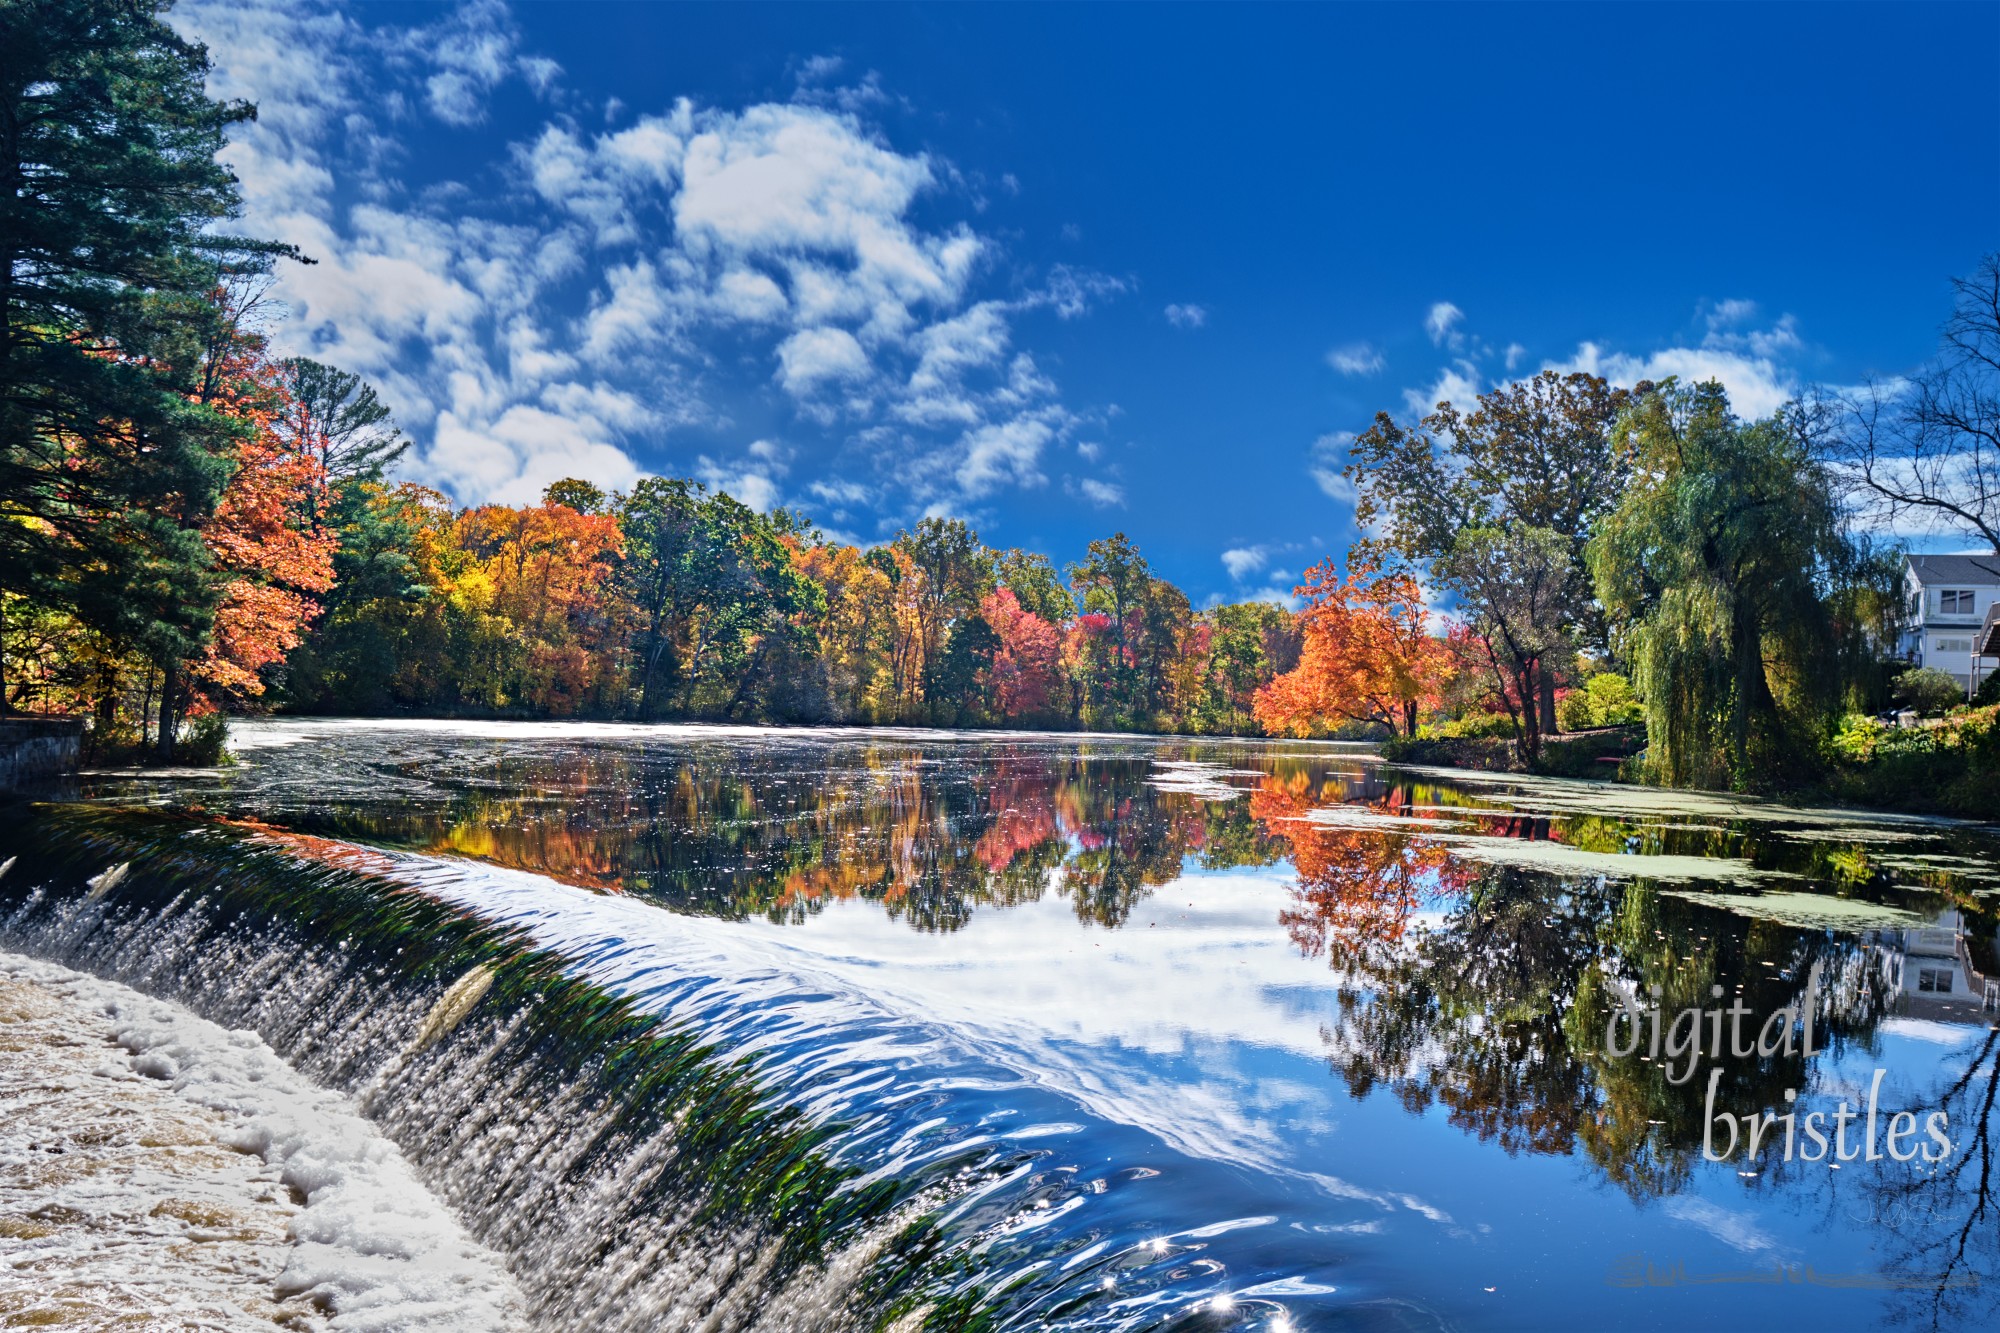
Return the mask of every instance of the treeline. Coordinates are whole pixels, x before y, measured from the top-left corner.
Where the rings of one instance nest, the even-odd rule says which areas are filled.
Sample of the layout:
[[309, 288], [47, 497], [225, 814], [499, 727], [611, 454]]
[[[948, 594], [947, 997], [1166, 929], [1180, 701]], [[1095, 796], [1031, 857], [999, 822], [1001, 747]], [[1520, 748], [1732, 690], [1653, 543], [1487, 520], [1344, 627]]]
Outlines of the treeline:
[[932, 518], [869, 550], [829, 540], [795, 512], [757, 513], [730, 496], [682, 479], [646, 478], [628, 493], [607, 495], [583, 480], [556, 482], [539, 505], [453, 508], [439, 493], [365, 473], [338, 486], [335, 576], [316, 627], [273, 676], [275, 699], [292, 710], [348, 714], [473, 712], [558, 717], [708, 718], [746, 721], [1031, 726], [1191, 732], [1254, 731], [1253, 692], [1296, 661], [1299, 637], [1289, 612], [1266, 603], [1198, 610], [1120, 534], [1089, 544], [1088, 558], [1060, 572], [1045, 555], [987, 547], [963, 520]]

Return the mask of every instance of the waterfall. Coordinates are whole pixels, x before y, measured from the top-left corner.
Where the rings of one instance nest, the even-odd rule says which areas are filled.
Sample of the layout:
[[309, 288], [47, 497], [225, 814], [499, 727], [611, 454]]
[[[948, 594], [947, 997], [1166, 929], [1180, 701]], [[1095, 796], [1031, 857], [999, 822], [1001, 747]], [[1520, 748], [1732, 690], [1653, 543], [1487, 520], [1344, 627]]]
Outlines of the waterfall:
[[890, 1179], [864, 1180], [825, 1151], [839, 1124], [816, 1122], [764, 1094], [746, 1061], [573, 975], [564, 960], [411, 888], [345, 865], [316, 862], [240, 830], [188, 818], [49, 806], [13, 810], [0, 824], [0, 838], [21, 863], [0, 880], [0, 944], [166, 997], [226, 1026], [252, 1029], [315, 1083], [363, 1095], [368, 1112], [475, 1237], [507, 1258], [541, 1329], [843, 1330], [889, 1326], [923, 1314], [914, 1294], [919, 1267], [898, 1241], [924, 1230], [912, 1191]]

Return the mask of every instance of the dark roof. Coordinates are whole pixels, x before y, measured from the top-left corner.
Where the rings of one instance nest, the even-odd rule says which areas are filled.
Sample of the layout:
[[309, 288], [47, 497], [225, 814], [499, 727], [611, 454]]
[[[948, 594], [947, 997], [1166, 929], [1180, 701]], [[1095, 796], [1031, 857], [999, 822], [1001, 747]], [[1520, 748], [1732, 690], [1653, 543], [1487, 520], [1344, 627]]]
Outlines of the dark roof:
[[1909, 555], [1907, 560], [1918, 581], [1927, 586], [1947, 583], [2000, 584], [2000, 555]]

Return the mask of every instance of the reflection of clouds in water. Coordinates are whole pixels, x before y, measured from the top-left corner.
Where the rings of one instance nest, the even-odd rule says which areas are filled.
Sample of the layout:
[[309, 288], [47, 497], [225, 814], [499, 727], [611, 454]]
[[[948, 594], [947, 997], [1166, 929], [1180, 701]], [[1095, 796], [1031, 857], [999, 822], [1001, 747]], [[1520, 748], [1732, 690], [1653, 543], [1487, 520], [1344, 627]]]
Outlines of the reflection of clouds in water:
[[1876, 1029], [1878, 1035], [1886, 1037], [1898, 1037], [1934, 1045], [1953, 1047], [1962, 1046], [1982, 1037], [1985, 1029], [1963, 1024], [1949, 1024], [1931, 1020], [1902, 1017], [1892, 1017], [1883, 1020]]
[[1678, 1196], [1666, 1200], [1662, 1205], [1663, 1211], [1677, 1220], [1702, 1230], [1720, 1242], [1748, 1256], [1778, 1255], [1784, 1248], [1759, 1226], [1753, 1216], [1741, 1211], [1722, 1207], [1705, 1199], [1688, 1196]]
[[[836, 904], [807, 930], [677, 916], [633, 900], [591, 894], [521, 872], [470, 864], [431, 891], [527, 927], [547, 946], [595, 960], [586, 971], [616, 989], [691, 969], [730, 978], [730, 989], [782, 999], [837, 991], [846, 1010], [885, 1012], [950, 1032], [950, 1045], [1066, 1097], [1106, 1121], [1141, 1130], [1182, 1154], [1305, 1182], [1332, 1196], [1450, 1224], [1447, 1215], [1410, 1195], [1374, 1191], [1287, 1165], [1299, 1155], [1301, 1135], [1322, 1136], [1336, 1130], [1327, 1088], [1246, 1068], [1258, 1050], [1323, 1064], [1322, 1014], [1299, 1003], [1305, 987], [1331, 995], [1336, 978], [1318, 960], [1301, 958], [1275, 922], [1290, 881], [1272, 873], [1195, 874], [1165, 885], [1118, 931], [1078, 931], [1068, 903], [1053, 899], [980, 915], [959, 932], [914, 934], [866, 904]], [[760, 1013], [761, 1038], [769, 1042], [775, 1013], [752, 1000], [744, 1011]]]

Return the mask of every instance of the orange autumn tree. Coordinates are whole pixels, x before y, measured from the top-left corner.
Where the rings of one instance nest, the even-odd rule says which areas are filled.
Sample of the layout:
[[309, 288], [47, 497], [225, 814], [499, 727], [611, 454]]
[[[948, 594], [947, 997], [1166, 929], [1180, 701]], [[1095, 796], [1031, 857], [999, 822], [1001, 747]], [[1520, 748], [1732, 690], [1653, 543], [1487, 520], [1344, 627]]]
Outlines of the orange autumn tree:
[[611, 649], [630, 616], [611, 588], [613, 570], [624, 546], [615, 515], [585, 512], [553, 497], [562, 492], [552, 486], [541, 505], [515, 507], [488, 505], [468, 510], [457, 517], [453, 535], [459, 547], [477, 559], [490, 614], [503, 618], [512, 647], [509, 695], [542, 711], [562, 716], [612, 706], [619, 684], [617, 655]]
[[280, 663], [301, 642], [334, 578], [335, 535], [314, 525], [303, 501], [325, 487], [324, 469], [318, 457], [299, 448], [277, 428], [288, 402], [278, 366], [269, 359], [263, 337], [238, 325], [233, 309], [204, 370], [201, 401], [250, 428], [240, 437], [232, 474], [201, 534], [221, 584], [212, 637], [192, 672], [210, 695], [256, 696], [265, 690], [264, 670]]
[[1376, 723], [1412, 736], [1424, 711], [1435, 707], [1451, 671], [1451, 656], [1429, 629], [1427, 608], [1415, 577], [1405, 570], [1384, 567], [1374, 553], [1359, 549], [1350, 552], [1344, 577], [1330, 560], [1308, 570], [1296, 591], [1307, 602], [1298, 619], [1303, 638], [1299, 664], [1255, 692], [1252, 712], [1268, 733], [1307, 736], [1350, 722]]
[[[1273, 835], [1290, 841], [1297, 880], [1290, 906], [1278, 917], [1303, 955], [1327, 957], [1344, 971], [1376, 964], [1394, 955], [1425, 898], [1461, 895], [1471, 883], [1467, 864], [1452, 858], [1447, 847], [1414, 828], [1410, 796], [1399, 788], [1369, 802], [1350, 801], [1340, 790], [1317, 791], [1303, 773], [1266, 776], [1250, 796], [1250, 814]], [[1360, 821], [1349, 814], [1356, 809], [1367, 813]], [[1314, 818], [1316, 810], [1327, 810], [1332, 817]], [[1386, 827], [1371, 820], [1397, 821]]]

